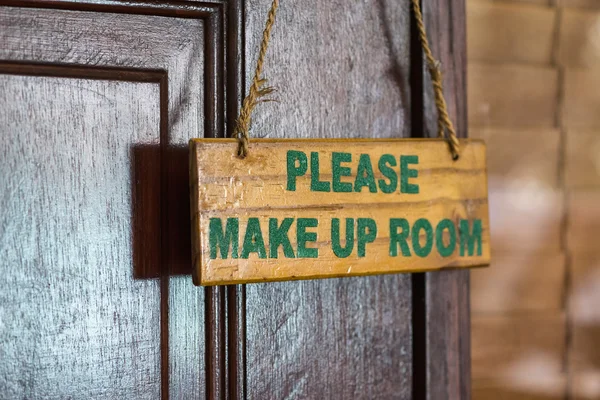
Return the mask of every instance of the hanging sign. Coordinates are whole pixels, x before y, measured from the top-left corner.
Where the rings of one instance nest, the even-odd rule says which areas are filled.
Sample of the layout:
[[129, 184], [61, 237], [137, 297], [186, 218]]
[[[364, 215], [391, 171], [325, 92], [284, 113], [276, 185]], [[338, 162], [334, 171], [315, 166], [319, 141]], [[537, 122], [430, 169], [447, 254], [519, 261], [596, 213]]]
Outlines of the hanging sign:
[[193, 139], [190, 143], [190, 171], [191, 175], [194, 282], [200, 285], [215, 285], [423, 271], [482, 266], [490, 263], [490, 245], [485, 148], [483, 141], [460, 140], [461, 157], [454, 162], [448, 151], [447, 141], [439, 139], [357, 140], [263, 140], [257, 139], [250, 142], [248, 155], [243, 160], [237, 156], [238, 141], [231, 139]]

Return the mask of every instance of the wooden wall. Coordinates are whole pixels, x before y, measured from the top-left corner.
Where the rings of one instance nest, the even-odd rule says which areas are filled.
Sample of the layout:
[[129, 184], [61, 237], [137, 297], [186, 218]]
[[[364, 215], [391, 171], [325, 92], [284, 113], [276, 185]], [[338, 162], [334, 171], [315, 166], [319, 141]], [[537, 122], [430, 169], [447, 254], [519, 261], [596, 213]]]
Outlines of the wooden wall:
[[472, 344], [473, 398], [478, 399], [600, 399], [600, 0], [467, 0], [468, 58], [468, 96], [470, 136], [487, 139], [488, 145], [493, 263], [492, 268], [472, 272]]

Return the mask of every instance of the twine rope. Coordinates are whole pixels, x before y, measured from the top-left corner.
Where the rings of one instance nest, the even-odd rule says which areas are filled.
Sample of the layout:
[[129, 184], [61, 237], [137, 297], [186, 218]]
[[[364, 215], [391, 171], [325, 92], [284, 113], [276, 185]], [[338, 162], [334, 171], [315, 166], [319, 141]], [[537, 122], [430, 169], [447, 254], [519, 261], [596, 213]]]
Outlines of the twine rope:
[[263, 34], [256, 68], [249, 94], [245, 98], [233, 132], [233, 137], [237, 138], [239, 142], [238, 149], [238, 156], [243, 159], [248, 155], [249, 133], [252, 112], [259, 102], [270, 101], [263, 98], [276, 90], [272, 87], [264, 86], [268, 80], [261, 78], [263, 66], [271, 35], [271, 31], [275, 21], [277, 11], [279, 4], [279, 0], [273, 0], [271, 7], [268, 14], [265, 28]]
[[[249, 133], [254, 108], [261, 102], [270, 101], [264, 97], [274, 92], [275, 88], [266, 86], [267, 80], [261, 77], [266, 54], [270, 40], [271, 31], [275, 22], [277, 10], [279, 5], [279, 0], [273, 0], [267, 19], [261, 42], [257, 64], [251, 87], [248, 94], [245, 98], [234, 128], [232, 136], [238, 139], [238, 156], [243, 159], [248, 155]], [[443, 78], [439, 63], [433, 56], [427, 37], [420, 5], [420, 0], [412, 0], [413, 8], [420, 39], [426, 59], [433, 86], [436, 106], [438, 113], [438, 136], [446, 139], [454, 160], [459, 159], [460, 145], [453, 124], [449, 116], [443, 92]]]
[[[412, 0], [412, 3], [420, 39], [426, 59], [433, 86], [436, 106], [438, 114], [438, 136], [441, 138], [446, 138], [454, 160], [459, 159], [460, 145], [453, 124], [448, 114], [447, 107], [443, 92], [443, 78], [439, 63], [434, 57], [430, 48], [424, 24], [419, 0]], [[448, 136], [444, 135], [447, 130]]]

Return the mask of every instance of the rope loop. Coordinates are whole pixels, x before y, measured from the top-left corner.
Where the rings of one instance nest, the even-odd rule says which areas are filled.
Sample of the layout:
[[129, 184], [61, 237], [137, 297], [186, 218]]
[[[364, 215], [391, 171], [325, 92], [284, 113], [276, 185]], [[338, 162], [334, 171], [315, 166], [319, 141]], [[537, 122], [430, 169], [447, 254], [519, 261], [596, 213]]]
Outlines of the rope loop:
[[238, 157], [245, 158], [248, 154], [249, 136], [249, 132], [251, 124], [251, 114], [258, 103], [269, 101], [263, 98], [274, 92], [275, 88], [266, 86], [267, 80], [261, 78], [263, 66], [270, 39], [271, 31], [276, 19], [276, 15], [279, 4], [279, 0], [273, 0], [267, 19], [266, 25], [263, 34], [256, 68], [252, 84], [249, 93], [244, 100], [240, 114], [237, 119], [235, 127], [232, 136], [238, 139]]
[[[272, 87], [266, 86], [267, 80], [261, 77], [272, 28], [275, 22], [277, 10], [279, 5], [279, 0], [273, 0], [267, 19], [261, 42], [258, 60], [250, 91], [245, 98], [234, 128], [232, 136], [238, 139], [238, 157], [245, 158], [248, 154], [248, 150], [250, 138], [249, 134], [252, 112], [259, 103], [270, 100], [264, 98], [276, 90]], [[441, 65], [433, 56], [427, 37], [420, 5], [420, 0], [412, 0], [413, 8], [420, 39], [432, 82], [438, 116], [438, 137], [446, 139], [454, 160], [459, 159], [460, 146], [455, 129], [448, 113], [443, 91]]]
[[460, 147], [454, 126], [448, 114], [447, 107], [443, 92], [443, 78], [441, 70], [441, 63], [435, 59], [430, 48], [424, 24], [419, 0], [412, 0], [412, 3], [420, 40], [422, 45], [431, 79], [434, 92], [435, 102], [438, 114], [438, 137], [447, 139], [448, 144], [454, 160], [459, 159]]

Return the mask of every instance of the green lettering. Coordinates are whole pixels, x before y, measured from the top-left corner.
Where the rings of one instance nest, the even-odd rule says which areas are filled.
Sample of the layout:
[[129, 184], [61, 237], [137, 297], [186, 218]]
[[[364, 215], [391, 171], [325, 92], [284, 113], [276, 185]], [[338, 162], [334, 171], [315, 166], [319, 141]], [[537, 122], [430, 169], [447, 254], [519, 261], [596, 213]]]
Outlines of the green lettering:
[[390, 167], [396, 166], [396, 159], [393, 155], [387, 154], [383, 154], [379, 160], [378, 164], [379, 170], [389, 181], [389, 183], [385, 182], [387, 181], [383, 179], [378, 180], [380, 190], [384, 193], [392, 193], [396, 191], [398, 183], [396, 172]]
[[418, 194], [419, 192], [419, 186], [415, 184], [409, 184], [409, 178], [414, 178], [418, 177], [418, 170], [409, 168], [409, 164], [418, 164], [419, 160], [418, 156], [414, 155], [408, 155], [406, 156], [401, 156], [400, 159], [401, 189], [401, 193]]
[[331, 232], [332, 244], [332, 248], [335, 255], [339, 258], [347, 258], [352, 253], [354, 242], [354, 218], [346, 218], [346, 230], [345, 247], [341, 247], [340, 234], [340, 222], [339, 218], [333, 218], [332, 221]]
[[357, 249], [359, 257], [365, 257], [366, 253], [366, 244], [372, 242], [376, 239], [377, 233], [377, 228], [376, 223], [373, 219], [369, 218], [358, 218], [358, 231], [357, 233], [358, 249]]
[[240, 258], [247, 259], [249, 256], [249, 254], [254, 252], [257, 253], [259, 258], [264, 259], [266, 258], [266, 251], [263, 238], [259, 220], [258, 218], [249, 218], [245, 234], [242, 253]]
[[283, 246], [284, 256], [287, 258], [295, 258], [294, 252], [288, 235], [289, 234], [289, 230], [294, 220], [293, 218], [285, 218], [278, 228], [278, 223], [277, 218], [269, 218], [269, 236], [270, 258], [278, 258], [278, 250], [279, 246]]
[[[425, 257], [429, 255], [432, 249], [433, 245], [433, 228], [431, 224], [427, 219], [421, 218], [416, 221], [413, 226], [412, 233], [412, 240], [413, 250], [416, 255], [420, 257]], [[425, 233], [426, 241], [424, 246], [421, 246], [420, 241], [420, 231], [424, 229]]]
[[308, 166], [307, 157], [305, 153], [300, 151], [288, 150], [287, 153], [287, 191], [296, 191], [296, 177], [306, 174]]
[[352, 162], [352, 156], [350, 153], [346, 153], [332, 152], [332, 184], [334, 192], [352, 192], [352, 184], [348, 182], [341, 182], [341, 176], [351, 176], [351, 170], [349, 167], [345, 167], [341, 166], [342, 162]]
[[465, 246], [468, 246], [468, 256], [473, 256], [475, 244], [475, 241], [477, 241], [477, 255], [481, 257], [482, 251], [482, 223], [480, 219], [473, 220], [473, 229], [470, 233], [469, 226], [469, 220], [461, 220], [460, 223], [459, 233], [460, 235], [460, 256], [464, 256], [465, 250]]
[[[456, 229], [454, 223], [449, 219], [444, 219], [436, 226], [436, 246], [439, 253], [442, 257], [448, 257], [452, 255], [455, 249], [456, 245]], [[448, 246], [444, 246], [443, 239], [443, 233], [444, 229], [448, 229], [449, 238], [449, 242]]]
[[[392, 218], [390, 221], [390, 240], [389, 253], [391, 257], [396, 257], [398, 254], [398, 246], [399, 244], [403, 257], [411, 257], [410, 249], [407, 243], [407, 239], [410, 231], [408, 220], [404, 219]], [[399, 234], [398, 228], [403, 229]]]
[[319, 152], [311, 152], [311, 191], [326, 192], [330, 192], [330, 183], [328, 182], [319, 181], [319, 174], [320, 176], [319, 167]]
[[307, 248], [306, 246], [307, 242], [315, 242], [317, 239], [317, 232], [307, 232], [306, 228], [314, 227], [318, 227], [318, 220], [315, 218], [297, 218], [297, 258], [318, 258], [318, 248]]
[[364, 186], [368, 186], [371, 193], [375, 193], [377, 190], [372, 166], [370, 158], [368, 154], [361, 154], [359, 160], [355, 181], [354, 192], [360, 192]]
[[217, 247], [220, 247], [220, 254], [222, 259], [227, 259], [230, 246], [232, 249], [231, 257], [234, 259], [238, 259], [239, 222], [238, 218], [227, 218], [225, 233], [223, 232], [222, 221], [220, 218], [211, 218], [209, 224], [209, 236], [210, 258], [213, 259], [217, 259]]

